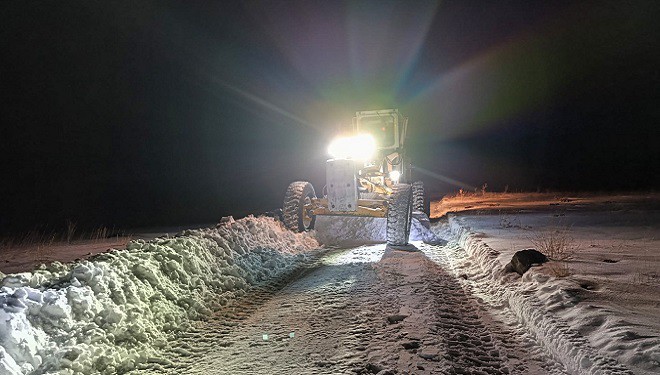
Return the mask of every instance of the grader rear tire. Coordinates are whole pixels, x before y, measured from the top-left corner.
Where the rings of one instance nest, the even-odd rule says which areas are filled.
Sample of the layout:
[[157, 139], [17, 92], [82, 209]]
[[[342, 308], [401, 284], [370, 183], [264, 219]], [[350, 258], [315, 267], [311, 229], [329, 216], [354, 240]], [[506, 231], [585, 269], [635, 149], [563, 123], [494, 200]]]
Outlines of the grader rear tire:
[[311, 183], [304, 181], [297, 181], [291, 183], [286, 191], [283, 206], [283, 217], [285, 226], [289, 229], [296, 232], [301, 232], [310, 230], [314, 228], [316, 216], [311, 214], [305, 210], [305, 205], [311, 203], [311, 199], [316, 198], [315, 192]]
[[424, 190], [423, 181], [417, 181], [412, 184], [413, 196], [413, 211], [424, 212], [428, 217], [430, 214], [430, 201], [426, 195]]
[[393, 187], [393, 192], [388, 201], [387, 226], [387, 245], [392, 246], [406, 246], [408, 243], [412, 218], [412, 188], [410, 184], [398, 184]]

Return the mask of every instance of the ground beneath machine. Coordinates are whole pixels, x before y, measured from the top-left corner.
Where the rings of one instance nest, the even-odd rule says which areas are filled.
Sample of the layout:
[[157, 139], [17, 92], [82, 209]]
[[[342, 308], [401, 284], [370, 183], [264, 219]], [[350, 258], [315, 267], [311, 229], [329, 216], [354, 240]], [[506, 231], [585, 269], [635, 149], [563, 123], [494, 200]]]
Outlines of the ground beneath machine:
[[563, 366], [552, 359], [519, 325], [503, 323], [490, 314], [485, 304], [473, 296], [442, 264], [443, 247], [420, 244], [420, 252], [385, 250], [385, 245], [364, 246], [331, 251], [317, 264], [286, 285], [262, 290], [220, 312], [211, 320], [200, 324], [196, 331], [181, 339], [169, 365], [155, 366], [150, 372], [200, 374], [272, 374], [276, 373], [333, 374], [347, 373], [360, 374], [524, 374], [565, 374]]

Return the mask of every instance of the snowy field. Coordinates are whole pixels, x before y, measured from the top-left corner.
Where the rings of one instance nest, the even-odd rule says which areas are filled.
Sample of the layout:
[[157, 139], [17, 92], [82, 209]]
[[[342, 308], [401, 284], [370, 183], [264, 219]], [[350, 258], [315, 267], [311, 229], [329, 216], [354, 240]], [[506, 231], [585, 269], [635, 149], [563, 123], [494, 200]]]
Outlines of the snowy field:
[[[529, 322], [530, 329], [569, 361], [573, 357], [576, 372], [584, 366], [574, 358], [582, 356], [581, 361], [591, 362], [590, 356], [604, 355], [616, 359], [638, 373], [655, 374], [660, 370], [660, 211], [633, 210], [629, 211], [570, 212], [535, 212], [476, 215], [450, 215], [449, 224], [452, 235], [471, 257], [456, 261], [456, 265], [471, 278], [487, 277], [489, 289], [502, 289], [488, 293], [500, 295], [500, 299], [518, 309], [519, 318]], [[539, 244], [553, 240], [566, 248], [566, 261], [554, 261], [532, 268], [521, 277], [514, 273], [505, 273], [504, 268], [516, 251], [529, 248], [539, 249]], [[554, 334], [555, 321], [563, 323], [573, 332], [587, 338], [590, 346], [596, 349], [595, 353], [584, 352], [578, 355], [572, 342]], [[543, 317], [535, 313], [538, 307], [544, 309]]]
[[[127, 247], [65, 264], [56, 262], [33, 271], [4, 275], [0, 292], [0, 374], [259, 374], [282, 373], [334, 374], [444, 373], [521, 374], [660, 374], [659, 212], [656, 207], [634, 199], [599, 198], [590, 200], [546, 197], [488, 195], [488, 199], [469, 197], [444, 205], [434, 202], [434, 212], [455, 212], [426, 228], [414, 221], [410, 238], [420, 252], [406, 252], [384, 249], [385, 219], [319, 218], [316, 232], [293, 234], [272, 218], [252, 217], [220, 224], [215, 228], [187, 230], [175, 236], [129, 242]], [[535, 247], [551, 238], [561, 238], [565, 248], [561, 260], [532, 267], [522, 276], [504, 271], [515, 250]]]
[[[557, 354], [568, 367], [579, 373], [585, 372], [599, 356], [613, 358], [639, 374], [660, 374], [660, 201], [657, 195], [567, 196], [552, 194], [489, 194], [449, 198], [434, 204], [435, 214], [451, 212], [447, 223], [436, 225], [436, 231], [443, 231], [464, 254], [451, 257], [456, 273], [461, 275], [493, 305], [509, 304], [517, 320], [525, 322], [529, 330]], [[554, 257], [560, 259], [532, 268], [522, 276], [504, 271], [506, 265], [517, 250], [534, 248], [550, 254], [542, 247], [549, 244], [562, 249]], [[583, 351], [569, 336], [584, 337], [588, 346]], [[556, 334], [563, 329], [566, 333]]]

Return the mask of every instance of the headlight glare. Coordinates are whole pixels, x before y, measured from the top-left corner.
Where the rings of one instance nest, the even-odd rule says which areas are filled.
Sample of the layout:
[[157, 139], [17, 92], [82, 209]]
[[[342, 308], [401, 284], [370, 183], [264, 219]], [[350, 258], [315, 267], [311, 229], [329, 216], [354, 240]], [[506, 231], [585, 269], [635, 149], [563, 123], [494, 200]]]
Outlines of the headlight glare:
[[375, 140], [371, 135], [365, 134], [361, 134], [350, 137], [343, 137], [337, 138], [331, 142], [328, 148], [328, 152], [330, 156], [336, 159], [351, 159], [363, 161], [367, 161], [372, 159], [376, 151], [376, 144]]

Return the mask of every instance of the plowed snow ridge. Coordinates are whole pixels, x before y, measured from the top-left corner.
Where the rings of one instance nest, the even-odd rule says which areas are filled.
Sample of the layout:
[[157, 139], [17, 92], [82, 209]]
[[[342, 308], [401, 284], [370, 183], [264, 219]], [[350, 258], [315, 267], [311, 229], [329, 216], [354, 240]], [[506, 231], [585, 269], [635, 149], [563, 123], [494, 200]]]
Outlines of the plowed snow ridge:
[[307, 233], [293, 234], [273, 219], [249, 217], [214, 228], [186, 231], [173, 238], [159, 238], [149, 242], [133, 241], [123, 250], [115, 250], [84, 261], [67, 264], [55, 263], [36, 271], [4, 276], [0, 296], [0, 374], [59, 373], [114, 374], [165, 361], [162, 355], [172, 338], [187, 330], [194, 321], [208, 317], [214, 310], [243, 295], [253, 286], [279, 278], [309, 260], [309, 252], [319, 247], [317, 241]]

